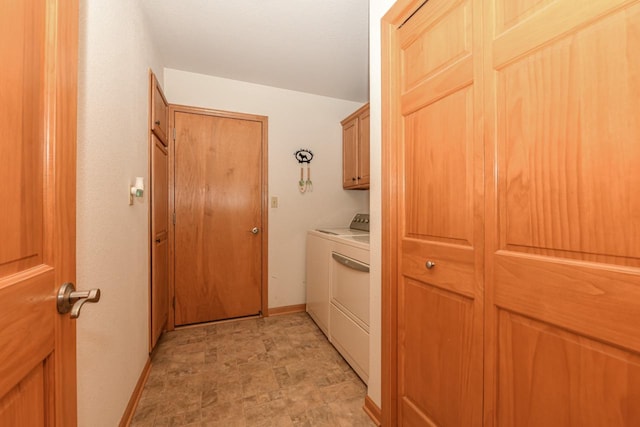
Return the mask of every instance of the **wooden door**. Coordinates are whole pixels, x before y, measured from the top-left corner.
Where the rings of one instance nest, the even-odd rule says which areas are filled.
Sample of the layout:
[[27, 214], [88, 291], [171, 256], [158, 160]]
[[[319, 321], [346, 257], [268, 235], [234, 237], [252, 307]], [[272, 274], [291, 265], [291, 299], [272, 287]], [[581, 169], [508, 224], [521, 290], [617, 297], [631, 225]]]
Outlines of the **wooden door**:
[[174, 186], [175, 202], [175, 324], [180, 325], [258, 314], [266, 309], [263, 299], [266, 261], [266, 117], [200, 110], [177, 109], [173, 113], [173, 122], [176, 130], [175, 149], [175, 181]]
[[[389, 41], [387, 54], [392, 64], [386, 71], [396, 92], [389, 93], [387, 114], [392, 114], [386, 128], [384, 209], [385, 239], [384, 251], [386, 284], [383, 300], [389, 302], [383, 316], [390, 321], [391, 342], [385, 340], [385, 347], [391, 351], [384, 355], [385, 375], [383, 408], [387, 425], [414, 426], [478, 426], [482, 424], [483, 315], [483, 138], [480, 118], [482, 103], [479, 4], [476, 0], [430, 0], [406, 21], [400, 20], [386, 35]], [[413, 10], [421, 5], [414, 1]]]
[[169, 207], [168, 200], [169, 189], [168, 184], [168, 151], [159, 138], [152, 134], [151, 171], [152, 175], [151, 220], [152, 237], [151, 264], [152, 268], [151, 277], [151, 350], [154, 346], [167, 325], [169, 309], [169, 254], [168, 233], [169, 218], [168, 211]]
[[495, 0], [486, 2], [486, 131], [488, 175], [487, 262], [486, 375], [486, 426], [640, 426], [640, 230], [640, 9], [640, 1]]
[[76, 424], [75, 324], [68, 316], [57, 314], [55, 299], [59, 285], [75, 281], [75, 159], [77, 76], [77, 39], [78, 21], [76, 1], [0, 0], [0, 51], [2, 55], [2, 70], [0, 74], [0, 127], [2, 134], [0, 141], [0, 242], [0, 426], [72, 426]]

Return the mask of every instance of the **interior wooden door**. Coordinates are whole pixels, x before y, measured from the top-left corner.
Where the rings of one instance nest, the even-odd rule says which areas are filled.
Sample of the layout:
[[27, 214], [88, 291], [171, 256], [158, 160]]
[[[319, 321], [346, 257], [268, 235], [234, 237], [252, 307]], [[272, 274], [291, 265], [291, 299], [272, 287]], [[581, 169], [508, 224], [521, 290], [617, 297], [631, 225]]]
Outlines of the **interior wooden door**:
[[59, 315], [56, 310], [56, 293], [62, 282], [73, 282], [75, 278], [75, 158], [77, 75], [77, 2], [72, 0], [0, 0], [0, 51], [2, 55], [2, 70], [0, 74], [0, 128], [3, 134], [0, 140], [0, 308], [0, 426], [76, 426], [75, 323], [66, 315]]
[[265, 176], [266, 164], [266, 117], [193, 109], [173, 111], [173, 121], [176, 132], [175, 147], [175, 181], [174, 186], [175, 224], [175, 324], [180, 325], [258, 314], [263, 310], [263, 288], [266, 248]]
[[575, 1], [566, 0], [486, 1], [486, 87], [487, 161], [493, 172], [487, 174], [488, 216], [486, 354], [486, 426], [640, 426], [640, 182], [640, 2], [607, 0]]
[[169, 209], [168, 196], [169, 192], [168, 179], [168, 150], [156, 135], [152, 133], [151, 171], [152, 175], [151, 220], [152, 238], [151, 263], [152, 267], [151, 282], [151, 350], [155, 347], [158, 339], [167, 325], [169, 310], [169, 250], [168, 235], [169, 217], [168, 213]]
[[391, 230], [396, 235], [398, 271], [391, 284], [396, 302], [395, 317], [397, 332], [394, 345], [397, 361], [396, 382], [397, 426], [477, 426], [482, 424], [483, 310], [483, 138], [480, 118], [482, 103], [480, 74], [482, 65], [479, 49], [478, 0], [429, 0], [395, 32], [392, 53], [396, 65], [394, 77], [399, 92], [394, 99], [393, 176], [392, 181], [397, 185], [390, 191], [399, 216]]

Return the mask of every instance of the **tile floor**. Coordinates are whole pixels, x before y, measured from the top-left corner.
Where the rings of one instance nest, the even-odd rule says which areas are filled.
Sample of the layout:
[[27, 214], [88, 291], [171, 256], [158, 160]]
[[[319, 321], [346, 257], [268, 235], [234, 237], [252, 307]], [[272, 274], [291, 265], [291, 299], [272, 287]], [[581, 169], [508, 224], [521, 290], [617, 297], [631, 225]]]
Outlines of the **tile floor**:
[[132, 426], [243, 426], [374, 426], [362, 408], [367, 388], [332, 346], [305, 312], [267, 318], [255, 318], [182, 329], [164, 334], [154, 355], [151, 372], [132, 422]]

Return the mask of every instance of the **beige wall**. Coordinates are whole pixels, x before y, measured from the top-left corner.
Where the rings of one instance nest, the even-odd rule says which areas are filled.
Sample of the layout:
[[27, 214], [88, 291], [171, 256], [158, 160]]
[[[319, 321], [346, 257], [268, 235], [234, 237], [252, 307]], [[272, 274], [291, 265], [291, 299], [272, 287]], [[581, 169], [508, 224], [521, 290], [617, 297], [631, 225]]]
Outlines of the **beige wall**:
[[394, 0], [370, 0], [369, 8], [370, 14], [369, 34], [370, 34], [369, 48], [370, 62], [370, 113], [371, 175], [370, 206], [371, 224], [371, 248], [370, 261], [371, 265], [370, 328], [370, 370], [368, 386], [368, 393], [371, 399], [379, 406], [381, 405], [381, 247], [381, 64], [380, 19], [393, 4]]
[[[170, 103], [269, 116], [268, 156], [269, 168], [269, 195], [279, 197], [279, 208], [269, 208], [269, 307], [278, 307], [305, 303], [305, 247], [306, 231], [321, 226], [346, 226], [353, 215], [358, 212], [368, 212], [368, 191], [343, 191], [342, 186], [342, 142], [340, 121], [362, 104], [353, 102], [171, 69], [164, 69], [165, 94]], [[292, 153], [301, 148], [310, 148], [315, 156], [311, 164], [313, 192], [302, 194], [298, 191], [299, 167]]]
[[132, 206], [128, 205], [127, 187], [138, 176], [143, 176], [148, 185], [147, 111], [148, 107], [148, 70], [151, 65], [162, 79], [162, 69], [152, 43], [147, 36], [145, 21], [136, 2], [128, 0], [82, 0], [80, 7], [80, 36], [78, 126], [77, 236], [77, 285], [78, 289], [101, 288], [102, 298], [98, 305], [85, 305], [77, 322], [78, 340], [78, 406], [79, 426], [110, 427], [118, 424], [145, 363], [148, 353], [148, 194]]

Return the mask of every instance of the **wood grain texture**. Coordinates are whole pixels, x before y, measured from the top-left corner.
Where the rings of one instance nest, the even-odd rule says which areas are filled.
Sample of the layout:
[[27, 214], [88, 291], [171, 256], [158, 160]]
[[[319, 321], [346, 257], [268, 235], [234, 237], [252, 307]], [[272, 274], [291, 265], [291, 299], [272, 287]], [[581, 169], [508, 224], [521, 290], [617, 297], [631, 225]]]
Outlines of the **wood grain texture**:
[[493, 24], [495, 2], [487, 2], [484, 14], [488, 26], [485, 41], [485, 98], [487, 165], [494, 172], [487, 175], [487, 218], [485, 382], [485, 426], [522, 425], [613, 426], [638, 424], [638, 410], [626, 403], [638, 400], [640, 343], [636, 326], [640, 321], [639, 224], [640, 200], [635, 189], [640, 182], [638, 140], [640, 129], [636, 119], [640, 100], [640, 70], [632, 52], [640, 50], [640, 4], [636, 1], [602, 1], [580, 2], [555, 0], [542, 7], [536, 2], [518, 2], [509, 30], [502, 33]]
[[495, 2], [495, 24], [497, 33], [502, 33], [507, 30], [520, 23], [528, 17], [535, 13], [546, 6], [554, 2], [556, 0], [500, 0]]
[[37, 426], [50, 425], [51, 421], [47, 401], [45, 397], [48, 392], [45, 379], [46, 373], [43, 362], [34, 368], [10, 391], [0, 398], [0, 425], [5, 426]]
[[282, 315], [294, 313], [305, 312], [306, 310], [306, 304], [298, 304], [294, 305], [275, 307], [270, 307], [268, 311], [268, 317], [279, 315]]
[[151, 135], [152, 146], [151, 153], [151, 172], [152, 174], [151, 201], [152, 221], [151, 219], [152, 232], [152, 236], [159, 237], [168, 232], [169, 219], [168, 188], [168, 151], [161, 142], [155, 135]]
[[405, 235], [420, 238], [435, 238], [454, 243], [469, 245], [473, 245], [473, 192], [474, 188], [473, 151], [474, 136], [473, 119], [473, 91], [471, 86], [441, 99], [404, 118], [405, 144], [405, 168], [403, 177], [405, 184]]
[[[45, 247], [50, 248], [46, 253], [55, 264], [54, 289], [66, 282], [76, 282], [76, 162], [78, 79], [78, 47], [79, 7], [78, 0], [55, 0], [55, 7], [49, 2], [47, 11], [52, 14], [51, 22], [55, 22], [55, 27], [48, 28], [49, 41], [46, 48], [56, 53], [47, 56], [48, 60], [47, 90], [48, 100], [46, 109], [47, 115], [49, 148], [47, 152], [47, 208], [45, 212], [52, 212], [45, 224]], [[51, 407], [55, 407], [55, 425], [77, 425], [76, 321], [67, 316], [55, 315], [55, 355], [52, 365], [54, 374], [53, 387], [55, 400], [51, 394], [47, 397]], [[50, 234], [46, 230], [50, 226]]]
[[471, 0], [456, 1], [454, 7], [450, 9], [444, 14], [438, 13], [436, 9], [442, 7], [450, 8], [451, 3], [438, 0], [428, 6], [435, 13], [431, 14], [416, 14], [407, 24], [406, 31], [401, 31], [403, 78], [403, 87], [405, 92], [410, 91], [420, 82], [464, 57], [471, 55], [472, 28], [471, 9]]
[[381, 398], [382, 424], [386, 426], [396, 424], [398, 415], [397, 344], [397, 288], [396, 284], [398, 273], [398, 243], [399, 237], [397, 232], [399, 184], [398, 180], [399, 160], [399, 153], [393, 141], [400, 132], [399, 125], [400, 121], [396, 119], [400, 105], [399, 99], [400, 93], [400, 64], [397, 29], [420, 5], [418, 1], [400, 0], [382, 17], [381, 30], [381, 64], [382, 96], [381, 115], [382, 159], [381, 163], [382, 175], [381, 183], [382, 221], [381, 239], [383, 243], [381, 249], [381, 352]]
[[0, 313], [0, 340], [3, 344], [0, 348], [0, 397], [5, 394], [30, 373], [36, 364], [40, 363], [50, 355], [54, 348], [54, 322], [56, 314], [52, 306], [53, 283], [54, 271], [49, 267], [42, 266], [7, 278], [0, 279], [0, 302], [5, 308]]
[[[473, 336], [477, 329], [475, 323], [482, 321], [481, 317], [474, 320], [474, 301], [454, 293], [440, 290], [424, 283], [409, 279], [403, 279], [399, 285], [399, 306], [402, 310], [399, 314], [398, 322], [399, 334], [399, 392], [402, 404], [401, 411], [402, 418], [423, 418], [437, 425], [468, 425], [470, 409], [464, 406], [473, 401], [482, 373], [474, 370], [478, 363], [474, 359], [479, 356], [474, 346]], [[406, 414], [415, 411], [415, 415]]]
[[0, 246], [0, 276], [18, 272], [43, 263], [44, 191], [43, 185], [44, 161], [43, 141], [46, 133], [44, 117], [46, 97], [45, 88], [45, 51], [46, 47], [45, 30], [46, 11], [43, 1], [23, 2], [13, 2], [5, 0], [0, 3], [0, 50], [3, 54], [3, 70], [0, 74], [0, 85], [2, 93], [3, 114], [0, 114], [0, 126], [8, 143], [3, 144], [0, 160], [0, 198], [4, 203], [0, 215], [0, 234], [2, 242]]
[[343, 149], [342, 153], [343, 171], [343, 187], [346, 188], [352, 187], [357, 185], [357, 161], [358, 139], [358, 121], [357, 116], [345, 122], [343, 120], [342, 139]]
[[[640, 177], [635, 171], [640, 154], [640, 120], [629, 120], [640, 111], [640, 64], [628, 51], [638, 47], [640, 7], [634, 7], [623, 13], [615, 14], [551, 44], [504, 68], [499, 72], [497, 82], [497, 109], [500, 168], [503, 172], [500, 186], [505, 189], [500, 198], [501, 216], [504, 221], [501, 247], [527, 252], [527, 248], [552, 250], [560, 256], [567, 252], [625, 258], [616, 262], [640, 265]], [[624, 40], [624, 43], [607, 43], [607, 40]]]
[[367, 103], [341, 121], [343, 129], [343, 188], [348, 189], [353, 189], [364, 190], [369, 188], [370, 180], [370, 147], [369, 134], [370, 136], [369, 104]]
[[358, 117], [359, 124], [358, 128], [359, 134], [357, 160], [357, 166], [358, 170], [357, 177], [359, 186], [369, 186], [370, 182], [370, 111], [367, 103], [366, 109], [362, 110]]
[[[397, 418], [390, 424], [443, 426], [450, 425], [478, 426], [482, 424], [483, 306], [483, 189], [482, 90], [482, 57], [480, 37], [479, 1], [453, 2], [434, 1], [426, 3], [397, 31], [400, 44], [392, 47], [403, 63], [392, 77], [406, 91], [394, 94], [397, 114], [390, 118], [397, 133], [389, 142], [397, 160], [398, 218], [393, 231], [400, 243], [397, 247], [398, 274], [391, 284], [397, 291], [397, 334], [395, 348], [397, 355]], [[426, 268], [427, 260], [436, 263], [433, 269]], [[432, 93], [424, 88], [438, 88]]]
[[150, 330], [150, 351], [154, 348], [160, 336], [167, 325], [169, 312], [169, 244], [168, 240], [169, 226], [169, 205], [168, 198], [169, 194], [168, 171], [168, 153], [166, 148], [153, 132], [151, 135], [151, 199], [150, 203], [151, 217], [151, 233], [150, 237], [151, 257], [150, 299], [151, 305], [150, 315], [151, 319]]
[[55, 310], [55, 294], [60, 284], [75, 281], [75, 203], [78, 5], [76, 1], [43, 1], [30, 0], [22, 2], [0, 1], [0, 48], [3, 53], [3, 72], [0, 78], [0, 90], [6, 110], [0, 124], [8, 135], [0, 141], [2, 155], [0, 161], [0, 198], [4, 204], [0, 217], [0, 301], [3, 307], [0, 317], [0, 399], [3, 413], [0, 425], [76, 425], [76, 404], [75, 323], [67, 316], [59, 316]]
[[151, 358], [148, 358], [138, 380], [126, 407], [118, 427], [128, 427], [131, 423], [145, 386], [152, 368], [152, 363]]
[[156, 77], [152, 72], [151, 75], [151, 101], [150, 128], [165, 146], [168, 146], [169, 125], [168, 104], [165, 98], [161, 87]]
[[371, 398], [367, 395], [365, 398], [363, 409], [367, 414], [376, 426], [379, 427], [382, 425], [382, 411]]
[[498, 363], [498, 396], [497, 421], [500, 426], [529, 426], [554, 425], [582, 427], [611, 426], [631, 426], [640, 424], [640, 409], [636, 403], [640, 397], [640, 356], [573, 334], [560, 330], [554, 326], [537, 322], [502, 310], [498, 314], [498, 339], [500, 350]]
[[[175, 144], [175, 266], [176, 324], [187, 324], [257, 314], [262, 310], [263, 268], [263, 241], [266, 237], [262, 222], [264, 215], [263, 153], [266, 148], [266, 136], [263, 132], [266, 117], [237, 114], [233, 117], [211, 113], [176, 111], [174, 120], [177, 136]], [[255, 235], [249, 231], [256, 226], [261, 231]]]

